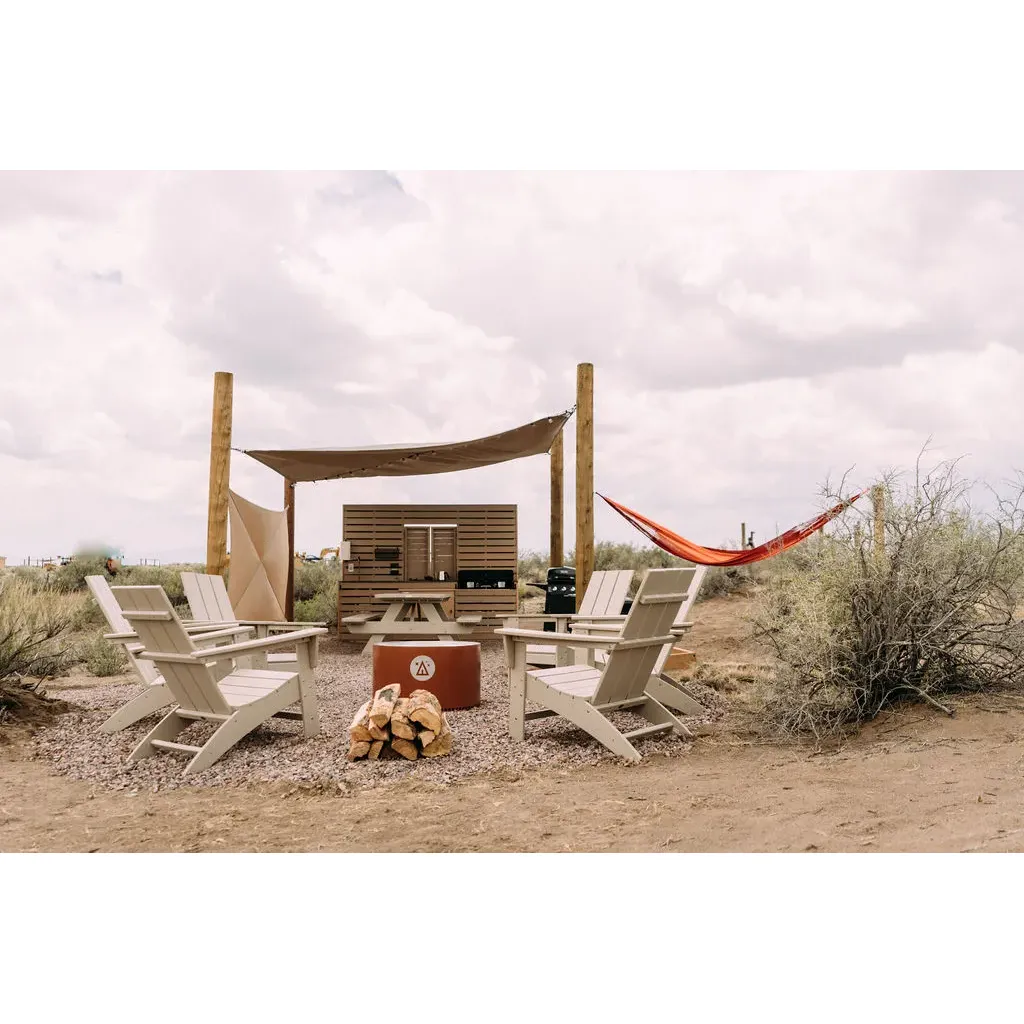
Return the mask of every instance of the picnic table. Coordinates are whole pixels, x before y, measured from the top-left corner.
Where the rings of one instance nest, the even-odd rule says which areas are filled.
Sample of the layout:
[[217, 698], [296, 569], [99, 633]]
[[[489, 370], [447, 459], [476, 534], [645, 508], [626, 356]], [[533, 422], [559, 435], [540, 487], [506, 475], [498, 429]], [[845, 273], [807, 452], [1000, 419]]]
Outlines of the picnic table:
[[342, 620], [352, 634], [370, 636], [361, 653], [367, 654], [388, 636], [403, 636], [411, 639], [433, 636], [440, 640], [469, 634], [482, 623], [482, 615], [463, 615], [453, 619], [444, 610], [443, 603], [452, 597], [450, 593], [439, 592], [393, 592], [374, 595], [374, 600], [388, 603], [383, 613], [347, 616]]

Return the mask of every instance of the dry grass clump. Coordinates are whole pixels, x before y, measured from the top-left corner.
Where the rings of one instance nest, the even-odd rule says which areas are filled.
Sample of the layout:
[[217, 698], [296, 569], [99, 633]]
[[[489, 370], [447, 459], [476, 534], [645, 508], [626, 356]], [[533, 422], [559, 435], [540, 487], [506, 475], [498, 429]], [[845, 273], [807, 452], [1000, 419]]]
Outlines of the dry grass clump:
[[56, 702], [49, 702], [42, 691], [38, 680], [63, 673], [74, 656], [67, 640], [75, 619], [78, 601], [70, 596], [40, 590], [30, 580], [13, 575], [0, 580], [0, 723], [10, 718], [28, 719], [42, 717], [49, 705], [56, 707]]
[[779, 665], [762, 693], [762, 709], [771, 724], [788, 733], [810, 731], [820, 738], [871, 719], [888, 706], [906, 699], [922, 700], [949, 711], [941, 702], [945, 695], [1008, 686], [1024, 678], [1024, 627], [1015, 614], [1024, 599], [1024, 490], [1019, 486], [1009, 500], [996, 496], [994, 513], [976, 517], [969, 502], [970, 485], [957, 476], [956, 463], [947, 462], [907, 487], [891, 476], [886, 486], [885, 552], [873, 549], [870, 504], [847, 513], [828, 536], [819, 536], [779, 560], [760, 588], [753, 620], [756, 638], [770, 648]]

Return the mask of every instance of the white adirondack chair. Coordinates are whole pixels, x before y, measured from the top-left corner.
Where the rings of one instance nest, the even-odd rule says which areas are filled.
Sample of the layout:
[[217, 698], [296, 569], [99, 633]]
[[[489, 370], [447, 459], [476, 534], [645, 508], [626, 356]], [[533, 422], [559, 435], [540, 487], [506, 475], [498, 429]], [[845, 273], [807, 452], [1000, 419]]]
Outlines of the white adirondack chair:
[[[94, 575], [85, 578], [90, 591], [96, 600], [112, 632], [104, 635], [109, 641], [122, 643], [132, 669], [146, 687], [106, 720], [101, 727], [102, 732], [110, 734], [129, 726], [174, 702], [174, 698], [157, 669], [150, 660], [138, 657], [143, 648], [136, 634], [122, 614], [119, 605], [104, 576]], [[205, 623], [198, 626], [189, 627], [197, 642], [203, 645], [248, 637], [253, 632], [252, 627], [240, 626], [216, 629]], [[230, 670], [230, 663], [220, 663], [224, 672]]]
[[[166, 749], [194, 754], [183, 774], [193, 774], [210, 766], [248, 733], [273, 716], [302, 720], [304, 737], [317, 736], [320, 726], [313, 676], [317, 658], [317, 638], [327, 632], [322, 628], [307, 628], [290, 633], [284, 641], [277, 637], [249, 640], [218, 648], [200, 649], [186, 631], [161, 586], [111, 587], [126, 620], [137, 632], [145, 647], [139, 656], [151, 660], [162, 675], [177, 704], [142, 741], [129, 756], [130, 764]], [[255, 652], [262, 653], [283, 641], [297, 644], [299, 669], [265, 670], [234, 667], [219, 679], [210, 664]], [[177, 736], [196, 720], [216, 722], [220, 725], [202, 747], [175, 742]]]
[[[633, 575], [633, 570], [606, 570], [593, 572], [576, 613], [546, 614], [539, 616], [525, 615], [506, 619], [503, 625], [507, 628], [517, 628], [519, 618], [556, 622], [556, 632], [565, 632], [567, 624], [611, 616], [616, 617], [619, 622], [624, 621], [621, 611], [627, 596]], [[556, 665], [557, 651], [555, 644], [530, 644], [527, 651], [528, 664], [542, 667]]]
[[[670, 628], [686, 595], [686, 569], [648, 570], [619, 636], [613, 638], [513, 629], [496, 630], [504, 639], [509, 668], [510, 698], [509, 727], [513, 739], [524, 740], [525, 722], [557, 714], [578, 725], [614, 753], [631, 761], [640, 760], [640, 755], [630, 740], [671, 731], [687, 737], [692, 735], [678, 718], [646, 690], [661, 649], [673, 639]], [[592, 665], [564, 665], [551, 668], [530, 667], [527, 661], [527, 645], [541, 638], [553, 639], [556, 646], [608, 650], [608, 659], [602, 668]], [[606, 715], [611, 711], [629, 710], [640, 715], [651, 724], [626, 732], [620, 731]], [[542, 711], [526, 711], [526, 700], [542, 705]]]
[[[679, 682], [664, 674], [664, 667], [675, 643], [692, 625], [687, 619], [708, 569], [704, 566], [693, 565], [682, 570], [687, 576], [687, 595], [671, 627], [674, 642], [664, 645], [653, 667], [647, 692], [671, 709], [686, 715], [696, 715], [704, 713], [707, 709]], [[622, 625], [614, 622], [573, 622], [573, 634], [599, 636], [610, 638], [621, 634]], [[607, 659], [607, 652], [599, 648], [590, 652], [589, 662], [599, 666], [604, 665]]]
[[[237, 623], [255, 628], [257, 638], [261, 639], [275, 633], [285, 633], [304, 628], [325, 628], [326, 622], [312, 623], [280, 622], [265, 620], [238, 620], [230, 602], [223, 576], [182, 571], [181, 576], [184, 589], [194, 621], [202, 621], [222, 623]], [[266, 663], [270, 666], [283, 669], [296, 665], [296, 654], [284, 652], [266, 655]]]

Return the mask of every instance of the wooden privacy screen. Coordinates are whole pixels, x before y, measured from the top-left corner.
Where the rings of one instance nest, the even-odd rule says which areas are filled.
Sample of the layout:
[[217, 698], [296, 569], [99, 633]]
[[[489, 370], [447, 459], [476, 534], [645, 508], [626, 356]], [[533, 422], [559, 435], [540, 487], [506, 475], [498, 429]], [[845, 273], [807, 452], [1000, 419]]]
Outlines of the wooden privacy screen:
[[272, 621], [285, 621], [285, 601], [287, 586], [289, 556], [286, 512], [265, 509], [250, 502], [229, 490], [230, 558], [228, 595], [236, 616], [240, 619]]
[[[339, 589], [339, 617], [382, 610], [373, 601], [373, 595], [398, 590], [441, 591], [452, 596], [445, 609], [452, 615], [484, 615], [488, 621], [481, 628], [481, 638], [494, 639], [492, 630], [498, 618], [518, 612], [517, 587], [506, 589], [457, 589], [458, 570], [489, 569], [517, 570], [517, 507], [513, 505], [345, 505], [343, 512], [343, 539], [351, 544], [351, 558], [346, 561]], [[397, 549], [397, 557], [389, 560], [376, 557], [386, 549]], [[446, 580], [437, 580], [441, 570], [445, 572]]]

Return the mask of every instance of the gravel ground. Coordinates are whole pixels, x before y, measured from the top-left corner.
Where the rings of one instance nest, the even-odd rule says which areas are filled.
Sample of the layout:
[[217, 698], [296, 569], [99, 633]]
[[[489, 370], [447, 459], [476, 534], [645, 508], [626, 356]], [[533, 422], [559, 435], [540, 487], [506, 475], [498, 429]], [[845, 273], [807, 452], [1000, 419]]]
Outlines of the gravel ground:
[[[410, 778], [443, 786], [483, 771], [582, 766], [618, 759], [580, 729], [557, 717], [527, 724], [526, 742], [512, 742], [507, 727], [507, 674], [502, 647], [484, 644], [481, 654], [481, 705], [471, 710], [447, 712], [455, 740], [451, 755], [409, 762], [396, 755], [376, 761], [347, 762], [347, 725], [370, 692], [370, 661], [356, 652], [358, 648], [334, 640], [323, 643], [316, 678], [322, 730], [318, 738], [303, 740], [299, 724], [275, 719], [257, 728], [206, 771], [188, 778], [181, 776], [189, 754], [164, 753], [131, 765], [126, 763], [130, 752], [159, 719], [157, 715], [109, 737], [98, 731], [103, 720], [139, 690], [135, 683], [62, 689], [55, 683], [47, 691], [76, 707], [36, 735], [35, 753], [62, 774], [113, 789], [156, 789], [264, 782], [288, 782], [349, 790], [374, 787]], [[689, 742], [671, 735], [635, 741], [640, 754], [683, 755], [689, 750]], [[705, 718], [684, 720], [690, 726], [717, 718], [722, 699], [712, 690], [693, 683], [691, 687], [710, 710]], [[196, 723], [178, 738], [182, 743], [200, 743], [213, 729], [207, 723]], [[627, 712], [612, 716], [621, 729], [645, 724]]]

